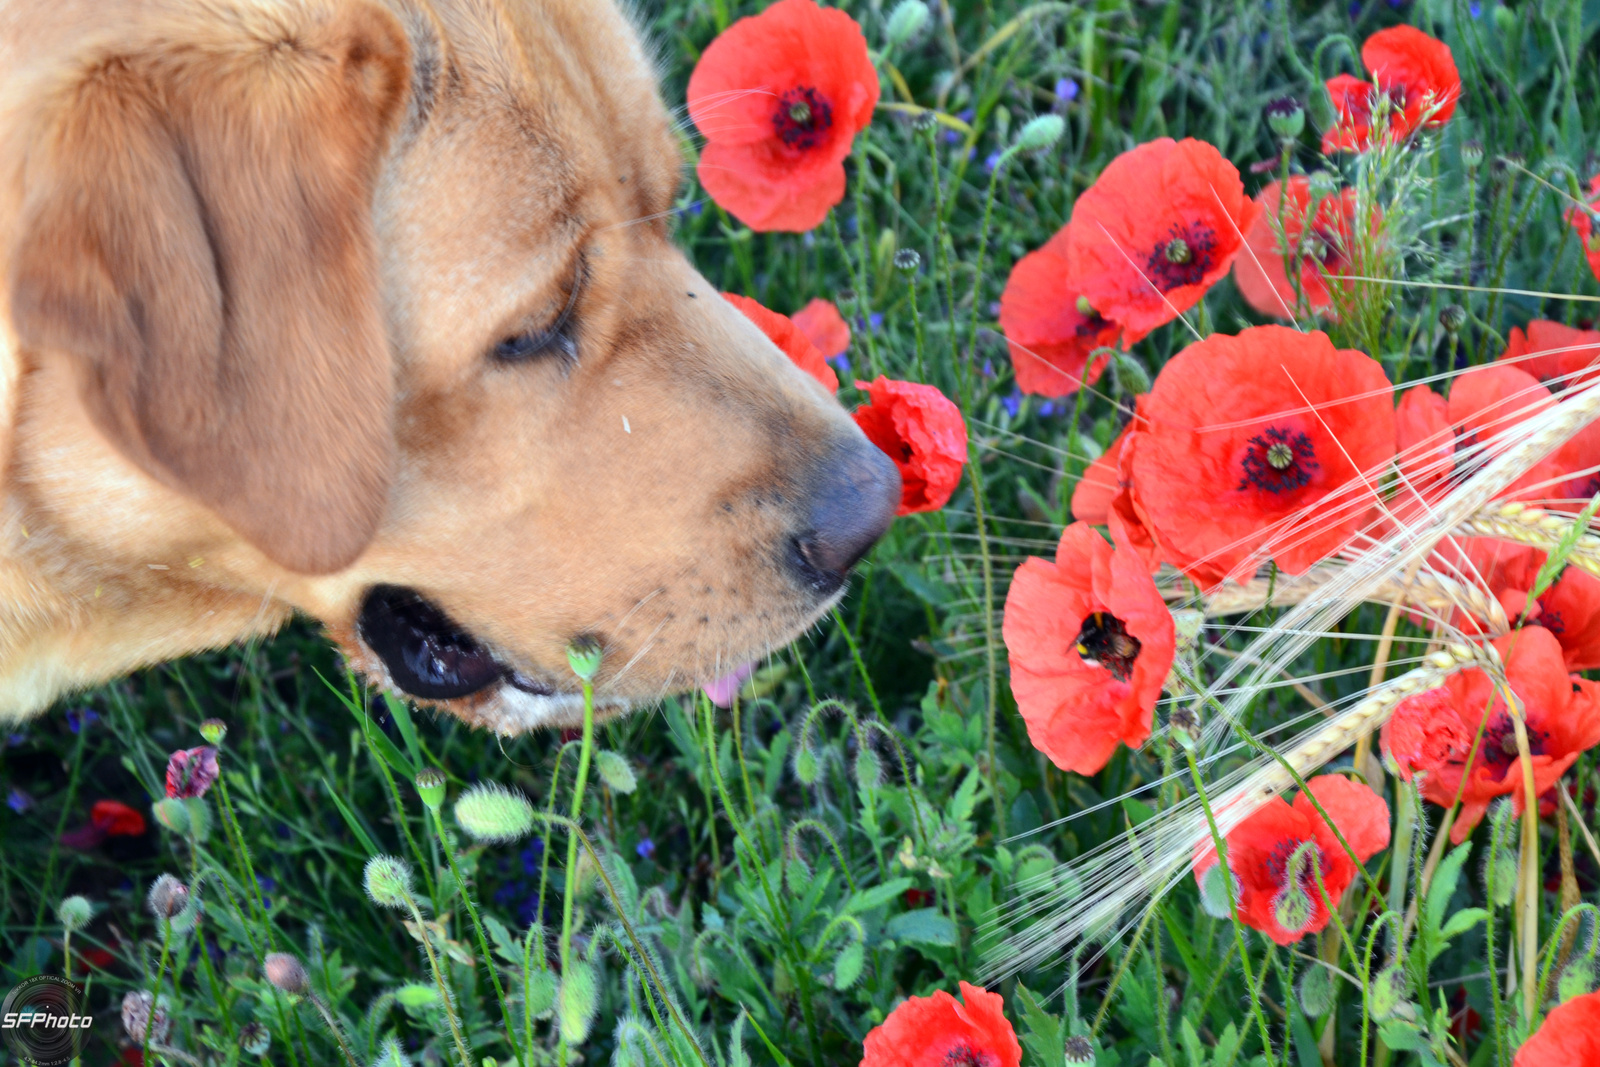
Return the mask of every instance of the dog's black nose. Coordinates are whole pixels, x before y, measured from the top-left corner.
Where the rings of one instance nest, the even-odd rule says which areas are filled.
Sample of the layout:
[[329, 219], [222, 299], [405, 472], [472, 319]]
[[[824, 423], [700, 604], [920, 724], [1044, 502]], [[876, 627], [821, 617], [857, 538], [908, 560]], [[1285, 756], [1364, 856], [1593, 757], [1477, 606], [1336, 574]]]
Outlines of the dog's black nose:
[[847, 573], [884, 533], [894, 517], [901, 498], [901, 480], [896, 466], [881, 450], [859, 436], [836, 445], [830, 458], [823, 464], [809, 498], [808, 528], [792, 541], [790, 565], [804, 584], [823, 595], [831, 595], [844, 581]]

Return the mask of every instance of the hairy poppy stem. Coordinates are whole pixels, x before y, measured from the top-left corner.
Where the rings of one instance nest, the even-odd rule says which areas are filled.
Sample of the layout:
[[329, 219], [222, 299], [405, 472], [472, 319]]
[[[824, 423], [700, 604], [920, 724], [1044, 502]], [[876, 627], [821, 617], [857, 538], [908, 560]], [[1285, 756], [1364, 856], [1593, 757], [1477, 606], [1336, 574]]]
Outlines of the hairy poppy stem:
[[[582, 805], [593, 746], [594, 720], [594, 694], [592, 681], [587, 678], [582, 680], [583, 702], [583, 719], [579, 760], [570, 809], [573, 828], [581, 825]], [[571, 948], [574, 902], [577, 884], [578, 839], [576, 833], [569, 833], [562, 907], [562, 926], [559, 949], [563, 980], [570, 974]], [[558, 1036], [558, 1061], [563, 1067], [567, 1064], [569, 1050], [564, 1036]]]

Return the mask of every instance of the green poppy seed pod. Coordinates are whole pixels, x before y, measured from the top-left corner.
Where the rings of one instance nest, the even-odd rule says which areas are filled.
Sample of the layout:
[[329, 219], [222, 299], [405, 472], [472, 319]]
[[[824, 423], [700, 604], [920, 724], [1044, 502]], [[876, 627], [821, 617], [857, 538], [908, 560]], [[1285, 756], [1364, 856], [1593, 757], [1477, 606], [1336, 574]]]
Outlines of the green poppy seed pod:
[[1299, 998], [1301, 1006], [1306, 1015], [1315, 1018], [1325, 1014], [1333, 1006], [1337, 992], [1332, 973], [1327, 967], [1312, 965], [1304, 975], [1299, 985]]
[[1066, 1039], [1064, 1050], [1064, 1059], [1067, 1064], [1074, 1065], [1082, 1065], [1091, 1064], [1096, 1060], [1092, 1044], [1088, 1037], [1081, 1035], [1075, 1035]]
[[797, 749], [794, 759], [794, 770], [796, 777], [803, 785], [813, 785], [817, 782], [820, 768], [816, 754], [811, 748], [803, 743]]
[[508, 843], [526, 836], [531, 832], [534, 820], [534, 812], [531, 804], [524, 796], [496, 784], [477, 784], [465, 792], [457, 801], [454, 810], [456, 820], [475, 840], [496, 843]]
[[1327, 170], [1317, 170], [1310, 175], [1308, 181], [1309, 190], [1314, 201], [1320, 201], [1336, 194], [1338, 190], [1338, 177]]
[[1075, 304], [1075, 308], [1080, 315], [1085, 316], [1092, 316], [1097, 313], [1085, 295], [1079, 295], [1076, 299]]
[[[1232, 877], [1221, 862], [1216, 862], [1204, 871], [1199, 879], [1200, 897], [1203, 910], [1213, 918], [1224, 919], [1230, 918], [1228, 887], [1224, 877]], [[1239, 886], [1235, 878], [1233, 887], [1234, 899], [1237, 899]]]
[[436, 768], [426, 767], [416, 773], [414, 784], [423, 803], [432, 812], [438, 812], [444, 800], [446, 791], [446, 780], [444, 774]]
[[406, 1055], [397, 1038], [390, 1036], [384, 1040], [380, 1048], [379, 1056], [373, 1063], [373, 1067], [411, 1067], [411, 1061]]
[[1595, 987], [1595, 971], [1593, 958], [1573, 958], [1563, 969], [1557, 982], [1557, 999], [1559, 1003], [1564, 1003], [1576, 997], [1588, 995]]
[[547, 1017], [554, 1008], [557, 992], [557, 979], [553, 972], [541, 969], [533, 971], [526, 982], [525, 995], [530, 1014], [537, 1018]]
[[862, 790], [872, 790], [877, 788], [882, 779], [882, 763], [876, 752], [867, 746], [863, 746], [857, 756], [854, 766], [855, 777], [858, 785]]
[[1272, 133], [1285, 143], [1292, 142], [1299, 138], [1305, 124], [1305, 111], [1297, 100], [1291, 97], [1281, 97], [1270, 102], [1264, 110], [1268, 126]]
[[603, 656], [603, 650], [598, 640], [589, 636], [576, 638], [567, 648], [567, 656], [570, 669], [583, 681], [591, 682], [599, 670]]
[[896, 47], [908, 41], [919, 34], [929, 21], [930, 10], [925, 0], [902, 0], [892, 10], [887, 20], [886, 35], [889, 45]]
[[222, 720], [215, 718], [208, 718], [200, 723], [199, 731], [203, 739], [211, 746], [221, 746], [227, 734], [227, 726]]
[[913, 129], [917, 132], [925, 134], [933, 132], [938, 124], [937, 113], [931, 109], [925, 109], [917, 113], [912, 122]]
[[56, 914], [59, 922], [66, 931], [75, 931], [87, 925], [93, 914], [92, 906], [86, 898], [80, 895], [73, 895], [62, 900], [58, 906]]
[[405, 908], [412, 897], [412, 873], [408, 864], [400, 858], [386, 855], [379, 855], [371, 858], [366, 864], [363, 877], [365, 890], [373, 902], [383, 907]]
[[1065, 121], [1061, 116], [1054, 114], [1043, 114], [1035, 117], [1027, 122], [1020, 131], [1016, 143], [1017, 150], [1028, 152], [1041, 152], [1047, 150], [1056, 144], [1064, 133]]
[[1463, 166], [1469, 170], [1474, 169], [1483, 163], [1484, 155], [1484, 149], [1482, 143], [1475, 139], [1470, 139], [1463, 142], [1460, 147], [1460, 156]]
[[1273, 898], [1272, 904], [1274, 920], [1288, 932], [1297, 933], [1304, 930], [1310, 922], [1313, 911], [1312, 901], [1308, 893], [1297, 884], [1292, 883]]
[[189, 888], [177, 878], [169, 874], [162, 874], [152, 883], [147, 899], [148, 906], [153, 915], [159, 919], [170, 920], [182, 913], [189, 904], [190, 894]]
[[240, 1047], [243, 1053], [253, 1056], [264, 1056], [271, 1047], [271, 1033], [265, 1026], [256, 1022], [246, 1023], [241, 1029], [239, 1036]]
[[1458, 333], [1467, 320], [1467, 310], [1459, 304], [1450, 304], [1441, 309], [1439, 316], [1439, 323], [1450, 334]]
[[904, 274], [910, 275], [915, 273], [920, 267], [921, 259], [920, 254], [913, 249], [901, 249], [895, 253], [893, 260], [894, 267]]
[[1408, 986], [1405, 974], [1397, 964], [1391, 964], [1380, 972], [1372, 981], [1369, 988], [1369, 1005], [1373, 1018], [1381, 1021], [1389, 1018], [1401, 1012]]
[[595, 767], [602, 780], [615, 792], [623, 794], [631, 794], [637, 789], [637, 780], [634, 771], [626, 757], [614, 751], [601, 750], [594, 753]]
[[309, 979], [304, 967], [296, 957], [287, 953], [270, 953], [265, 957], [263, 969], [265, 977], [270, 984], [284, 992], [297, 995], [306, 993], [309, 989]]
[[1141, 361], [1131, 354], [1107, 348], [1100, 348], [1091, 353], [1091, 361], [1099, 358], [1102, 353], [1110, 353], [1109, 365], [1112, 373], [1113, 384], [1118, 393], [1130, 396], [1138, 396], [1149, 392], [1152, 387], [1150, 374]]
[[158, 823], [171, 832], [181, 836], [186, 836], [190, 829], [190, 814], [183, 801], [177, 798], [167, 797], [152, 804], [152, 813]]
[[586, 962], [573, 960], [560, 980], [557, 1011], [560, 1034], [569, 1045], [580, 1045], [587, 1039], [598, 1005], [598, 989], [593, 966]]

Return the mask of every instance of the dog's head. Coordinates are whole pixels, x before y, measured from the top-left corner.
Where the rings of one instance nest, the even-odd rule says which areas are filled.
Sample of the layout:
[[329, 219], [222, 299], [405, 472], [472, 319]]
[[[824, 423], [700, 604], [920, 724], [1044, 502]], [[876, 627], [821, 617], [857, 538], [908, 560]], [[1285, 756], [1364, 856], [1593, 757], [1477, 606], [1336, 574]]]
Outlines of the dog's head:
[[[240, 0], [103, 45], [51, 94], [29, 131], [9, 281], [10, 313], [30, 373], [65, 382], [109, 453], [174, 502], [159, 522], [186, 515], [185, 543], [209, 543], [204, 581], [288, 602], [322, 620], [356, 665], [394, 686], [503, 732], [572, 720], [576, 687], [564, 652], [575, 639], [598, 639], [605, 654], [596, 690], [612, 708], [704, 681], [801, 632], [838, 596], [848, 570], [886, 528], [900, 493], [894, 466], [864, 439], [837, 402], [785, 358], [673, 247], [667, 224], [681, 168], [674, 133], [640, 44], [619, 12], [593, 0], [303, 0], [267, 8]], [[139, 526], [137, 552], [179, 533]]]

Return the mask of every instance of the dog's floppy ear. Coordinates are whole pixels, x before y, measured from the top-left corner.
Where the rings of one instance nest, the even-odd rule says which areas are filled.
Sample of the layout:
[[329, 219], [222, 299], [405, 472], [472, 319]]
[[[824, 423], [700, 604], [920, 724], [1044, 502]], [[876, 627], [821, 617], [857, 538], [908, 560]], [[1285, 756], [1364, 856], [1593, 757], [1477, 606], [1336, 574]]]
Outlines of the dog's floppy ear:
[[394, 457], [392, 364], [380, 308], [370, 205], [381, 160], [404, 105], [409, 75], [408, 45], [397, 20], [369, 0], [285, 4], [273, 26], [212, 25], [204, 41], [185, 40], [98, 61], [57, 100], [28, 157], [24, 206], [9, 277], [11, 316], [24, 348], [71, 357], [87, 410], [112, 443], [148, 473], [202, 503], [273, 560], [300, 573], [327, 573], [351, 563], [370, 540], [384, 512]]

